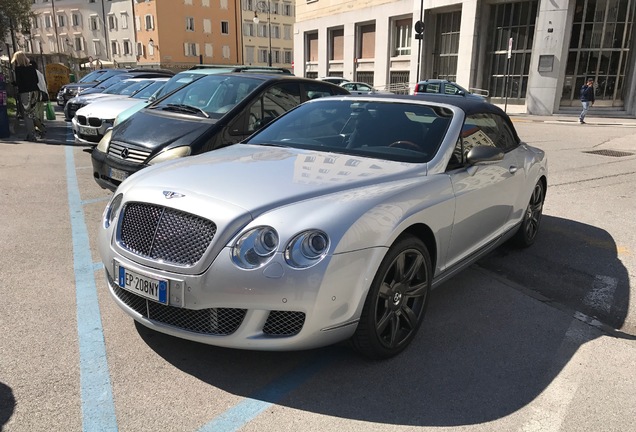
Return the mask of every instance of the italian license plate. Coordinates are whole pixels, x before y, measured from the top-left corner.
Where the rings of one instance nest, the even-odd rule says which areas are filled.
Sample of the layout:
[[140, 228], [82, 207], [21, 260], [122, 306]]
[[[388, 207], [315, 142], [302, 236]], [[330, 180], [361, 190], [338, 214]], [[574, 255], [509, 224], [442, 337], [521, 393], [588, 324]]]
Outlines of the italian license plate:
[[115, 274], [117, 278], [117, 283], [119, 287], [134, 293], [138, 295], [163, 304], [168, 304], [169, 292], [169, 281], [152, 278], [127, 269], [122, 266], [117, 262], [115, 262]]
[[98, 133], [97, 134], [97, 129], [85, 127], [80, 126], [79, 128], [80, 134], [87, 135], [92, 135], [96, 136]]
[[110, 168], [110, 176], [111, 178], [119, 181], [123, 181], [128, 177], [128, 173], [122, 170], [116, 169], [114, 168]]

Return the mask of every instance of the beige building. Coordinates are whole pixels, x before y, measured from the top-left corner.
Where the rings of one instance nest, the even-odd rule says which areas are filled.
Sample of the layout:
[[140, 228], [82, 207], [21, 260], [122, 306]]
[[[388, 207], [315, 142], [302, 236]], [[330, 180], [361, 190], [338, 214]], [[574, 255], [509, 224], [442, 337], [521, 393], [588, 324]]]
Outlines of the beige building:
[[234, 0], [145, 0], [135, 2], [136, 52], [139, 66], [156, 67], [178, 70], [185, 69], [197, 64], [240, 64], [242, 60], [242, 50], [240, 37], [241, 11]]
[[[294, 34], [294, 58], [296, 75], [315, 77], [334, 75], [383, 87], [400, 83], [412, 90], [417, 80], [429, 78], [450, 79], [467, 88], [487, 92], [493, 102], [524, 105], [530, 114], [547, 114], [580, 110], [579, 90], [587, 78], [595, 79], [596, 111], [601, 108], [609, 112], [636, 115], [636, 82], [634, 22], [636, 4], [635, 0], [520, 0], [297, 0]], [[423, 24], [422, 39], [416, 38], [415, 25], [420, 20]]]

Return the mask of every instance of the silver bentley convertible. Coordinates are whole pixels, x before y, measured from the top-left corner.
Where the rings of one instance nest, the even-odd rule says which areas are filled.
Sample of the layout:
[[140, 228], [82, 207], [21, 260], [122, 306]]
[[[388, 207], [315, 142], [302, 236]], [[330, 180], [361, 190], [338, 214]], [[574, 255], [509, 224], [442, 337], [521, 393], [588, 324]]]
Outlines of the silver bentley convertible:
[[292, 350], [312, 348], [347, 340], [362, 354], [371, 358], [385, 358], [398, 354], [413, 340], [424, 318], [430, 291], [506, 240], [525, 248], [536, 240], [547, 186], [547, 162], [544, 152], [521, 141], [506, 113], [485, 101], [449, 96], [365, 95], [319, 98], [296, 107], [241, 143], [143, 169], [122, 183], [105, 209], [99, 236], [99, 247], [112, 297], [123, 310], [146, 327], [175, 336], [217, 346], [259, 350]]

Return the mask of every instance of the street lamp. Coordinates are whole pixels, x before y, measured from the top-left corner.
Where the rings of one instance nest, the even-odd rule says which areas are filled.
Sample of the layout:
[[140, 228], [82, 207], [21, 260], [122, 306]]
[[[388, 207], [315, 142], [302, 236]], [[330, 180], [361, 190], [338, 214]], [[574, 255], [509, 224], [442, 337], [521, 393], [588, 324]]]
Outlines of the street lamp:
[[260, 10], [263, 13], [267, 12], [268, 30], [269, 49], [268, 52], [268, 66], [272, 67], [272, 56], [271, 25], [271, 21], [270, 16], [271, 12], [270, 5], [270, 0], [265, 1], [259, 1], [256, 5], [255, 15], [252, 21], [257, 24], [261, 21], [260, 20], [257, 14], [256, 10]]

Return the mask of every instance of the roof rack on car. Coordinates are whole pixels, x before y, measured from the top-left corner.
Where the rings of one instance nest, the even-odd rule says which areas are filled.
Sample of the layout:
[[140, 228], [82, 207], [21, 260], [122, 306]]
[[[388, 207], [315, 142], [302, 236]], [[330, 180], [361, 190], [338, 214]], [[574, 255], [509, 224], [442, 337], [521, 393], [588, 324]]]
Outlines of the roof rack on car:
[[199, 64], [187, 69], [190, 70], [204, 69], [215, 68], [230, 69], [234, 72], [266, 73], [273, 73], [292, 74], [291, 70], [287, 68], [281, 67], [257, 66], [235, 65], [217, 65], [203, 64]]

